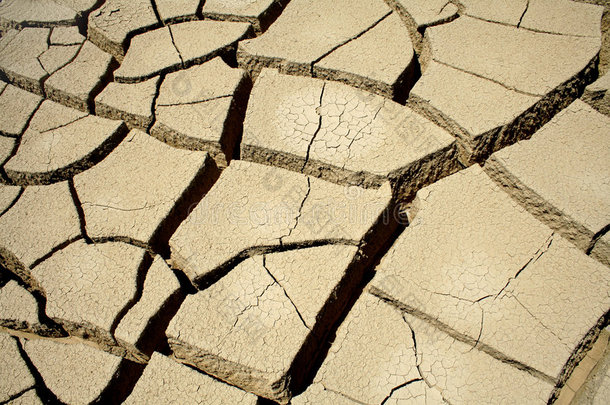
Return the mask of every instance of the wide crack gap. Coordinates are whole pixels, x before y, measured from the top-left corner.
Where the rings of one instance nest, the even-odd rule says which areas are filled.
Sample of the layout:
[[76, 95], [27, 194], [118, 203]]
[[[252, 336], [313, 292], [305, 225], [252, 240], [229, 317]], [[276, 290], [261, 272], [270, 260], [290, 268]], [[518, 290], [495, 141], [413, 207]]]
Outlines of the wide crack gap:
[[[344, 292], [336, 294], [343, 300], [340, 304], [334, 303], [334, 315], [328, 319], [322, 331], [315, 332], [320, 322], [316, 322], [312, 333], [316, 339], [316, 351], [307, 354], [307, 346], [303, 348], [303, 358], [290, 369], [299, 370], [299, 374], [295, 371], [296, 378], [291, 382], [292, 391], [295, 396], [301, 393], [314, 382], [315, 377], [327, 356], [336, 338], [337, 332], [373, 277], [377, 266], [383, 257], [402, 233], [406, 227], [395, 215], [395, 203], [391, 202], [368, 232], [357, 245], [359, 250], [346, 272], [346, 276], [342, 281], [341, 286]], [[307, 371], [304, 375], [303, 370]]]
[[285, 296], [289, 300], [298, 316], [301, 321], [305, 327], [311, 331], [311, 327], [307, 325], [306, 321], [305, 321], [303, 316], [293, 300], [288, 293], [285, 288], [277, 279], [269, 269], [266, 264], [266, 256], [267, 255], [263, 254], [262, 259], [262, 265], [268, 274], [273, 280], [283, 291]]
[[587, 256], [588, 255], [592, 255], [591, 254], [597, 243], [597, 242], [609, 232], [610, 232], [610, 224], [608, 224], [595, 234], [592, 239], [586, 251]]
[[13, 338], [16, 343], [21, 357], [26, 364], [30, 373], [35, 381], [35, 387], [36, 392], [43, 403], [51, 405], [63, 405], [64, 403], [58, 399], [58, 398], [46, 385], [42, 376], [38, 370], [35, 366], [25, 350], [19, 338], [13, 337]]
[[23, 135], [30, 127], [33, 119], [36, 114], [39, 110], [44, 101], [42, 98], [36, 107], [26, 121], [23, 131], [15, 139], [15, 143], [10, 153], [4, 160], [0, 165], [0, 176], [5, 184], [12, 185], [15, 183], [9, 178], [4, 168], [5, 164], [11, 160], [17, 153], [21, 143]]

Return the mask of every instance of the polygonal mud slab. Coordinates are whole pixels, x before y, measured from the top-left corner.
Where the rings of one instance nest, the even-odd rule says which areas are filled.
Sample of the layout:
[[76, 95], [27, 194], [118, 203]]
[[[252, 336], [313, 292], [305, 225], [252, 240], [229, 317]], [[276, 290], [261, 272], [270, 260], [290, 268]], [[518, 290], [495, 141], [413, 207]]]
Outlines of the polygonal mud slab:
[[385, 0], [401, 17], [412, 31], [425, 29], [427, 27], [447, 22], [457, 17], [458, 7], [454, 4], [445, 0]]
[[418, 188], [452, 172], [456, 166], [454, 138], [450, 134], [410, 109], [388, 100], [342, 84], [281, 74], [265, 68], [258, 78], [254, 87], [245, 119], [241, 155], [243, 159], [278, 166], [319, 177], [336, 183], [377, 187], [390, 178], [399, 194], [406, 195]]
[[209, 405], [240, 404], [253, 405], [257, 404], [257, 397], [211, 378], [177, 362], [159, 353], [155, 352], [131, 394], [124, 403], [129, 404], [156, 403], [204, 404]]
[[157, 92], [160, 77], [155, 77], [143, 82], [132, 84], [128, 84], [113, 82], [109, 83], [106, 87], [95, 99], [95, 111], [96, 115], [112, 119], [124, 120], [130, 129], [136, 128], [146, 131], [152, 123], [153, 119], [154, 100]]
[[489, 21], [512, 25], [534, 31], [565, 35], [599, 37], [601, 36], [601, 19], [604, 8], [597, 5], [568, 0], [503, 0], [492, 2], [484, 0], [464, 0], [460, 2], [464, 7], [464, 13], [470, 16]]
[[328, 330], [334, 323], [362, 277], [362, 270], [352, 267], [358, 251], [357, 246], [322, 246], [252, 257], [239, 264], [218, 282], [195, 295], [188, 296], [167, 329], [168, 340], [174, 357], [250, 392], [284, 403], [290, 399], [291, 393], [306, 377], [310, 361]]
[[260, 65], [279, 68], [288, 72], [311, 75], [311, 69], [314, 64], [337, 48], [364, 33], [389, 14], [390, 10], [382, 1], [362, 0], [339, 0], [335, 1], [323, 0], [296, 0], [290, 2], [277, 20], [265, 34], [255, 39], [244, 41], [239, 44], [238, 61], [243, 65], [255, 66]]
[[328, 354], [307, 391], [292, 400], [293, 405], [327, 403], [354, 403], [382, 404], [424, 403], [428, 404], [447, 403], [499, 403], [505, 402], [545, 403], [552, 389], [552, 385], [497, 360], [453, 338], [429, 324], [400, 312], [375, 297], [365, 293], [358, 300], [339, 328]]
[[41, 317], [39, 311], [39, 304], [32, 294], [22, 287], [15, 280], [10, 280], [5, 285], [0, 288], [0, 326], [9, 329], [27, 332], [50, 337], [61, 337], [65, 335], [54, 323], [49, 321], [44, 315]]
[[200, 6], [201, 0], [154, 0], [160, 19], [165, 23], [174, 23], [193, 20], [198, 18], [196, 14]]
[[10, 400], [20, 393], [34, 386], [35, 380], [30, 371], [27, 365], [21, 356], [16, 339], [6, 334], [0, 334], [0, 401], [4, 402]]
[[70, 27], [56, 27], [52, 29], [51, 35], [49, 39], [51, 45], [61, 45], [65, 46], [82, 44], [85, 40], [85, 37], [81, 35], [77, 26], [72, 26]]
[[[508, 144], [525, 128], [538, 120], [536, 105], [542, 98], [525, 94], [509, 89], [502, 85], [443, 64], [431, 61], [423, 75], [411, 91], [407, 105], [413, 108], [448, 130], [457, 137], [460, 148], [460, 159], [465, 162], [475, 161]], [[495, 108], [488, 108], [491, 104]]]
[[485, 166], [486, 171], [517, 201], [540, 220], [569, 240], [582, 250], [588, 251], [593, 243], [593, 238], [610, 224], [610, 168], [607, 164], [610, 160], [610, 139], [607, 135], [610, 127], [610, 118], [599, 113], [581, 101], [577, 100], [556, 116], [531, 138], [494, 153]]
[[140, 362], [145, 362], [159, 338], [158, 333], [149, 334], [149, 341], [142, 343], [141, 339], [147, 327], [156, 326], [153, 318], [163, 309], [164, 305], [179, 288], [179, 284], [168, 267], [158, 258], [153, 262], [143, 249], [122, 243], [87, 244], [82, 241], [78, 241], [55, 253], [32, 271], [33, 277], [39, 282], [46, 296], [46, 314], [65, 328], [70, 335], [85, 338], [109, 352]]
[[287, 0], [240, 0], [236, 1], [214, 0], [206, 0], [203, 5], [202, 14], [204, 18], [229, 21], [247, 22], [251, 24], [258, 35], [266, 30], [288, 2]]
[[[247, 35], [250, 28], [250, 24], [229, 22], [209, 21], [191, 21], [163, 27], [138, 35], [132, 39], [131, 44], [120, 67], [114, 73], [116, 81], [124, 83], [136, 83], [150, 78], [156, 75], [203, 63], [235, 47], [236, 43]], [[194, 42], [193, 38], [198, 38]]]
[[12, 31], [0, 39], [0, 71], [5, 75], [7, 80], [17, 86], [40, 95], [44, 95], [43, 83], [49, 76], [70, 62], [80, 49], [80, 45], [65, 46], [61, 45], [49, 45], [49, 38], [52, 30], [45, 28], [26, 28], [18, 32]]
[[359, 244], [361, 240], [378, 221], [390, 202], [391, 192], [388, 183], [376, 190], [367, 190], [354, 187], [343, 187], [285, 170], [243, 161], [234, 160], [199, 204], [191, 210], [189, 215], [169, 241], [174, 265], [183, 270], [195, 284], [201, 287], [225, 272], [241, 260], [253, 254], [289, 247], [298, 247], [329, 243]]
[[313, 65], [313, 76], [344, 82], [355, 87], [389, 98], [401, 99], [406, 97], [406, 91], [414, 80], [416, 60], [409, 34], [399, 17], [393, 13], [388, 16], [358, 38], [338, 48]]
[[30, 125], [21, 138], [17, 151], [4, 166], [7, 175], [15, 184], [47, 184], [67, 179], [97, 163], [113, 150], [126, 135], [127, 129], [123, 122], [109, 120], [84, 113], [47, 100], [43, 102], [31, 120]]
[[47, 97], [53, 100], [73, 108], [83, 111], [89, 111], [89, 106], [92, 102], [91, 98], [98, 90], [104, 79], [108, 74], [114, 58], [109, 54], [101, 50], [90, 41], [86, 41], [81, 48], [75, 59], [61, 69], [52, 74], [45, 82], [44, 86]]
[[59, 1], [47, 0], [4, 0], [0, 5], [0, 26], [7, 27], [52, 27], [58, 25], [75, 25], [77, 15], [76, 11]]
[[413, 78], [415, 64], [409, 32], [396, 15], [392, 15], [383, 3], [366, 0], [350, 1], [320, 1], [298, 0], [290, 3], [268, 32], [256, 39], [240, 42], [237, 56], [240, 65], [251, 67], [263, 66], [276, 68], [285, 73], [322, 77], [347, 83], [390, 98], [403, 98]]
[[[411, 223], [382, 260], [372, 283], [373, 292], [406, 311], [440, 326], [459, 339], [476, 346], [496, 357], [518, 364], [551, 383], [561, 383], [578, 357], [581, 341], [585, 342], [600, 331], [598, 323], [610, 306], [610, 298], [607, 293], [610, 277], [605, 267], [586, 256], [529, 214], [488, 178], [479, 166], [476, 165], [419, 191], [413, 204]], [[408, 271], [408, 269], [425, 269], [425, 271]]]
[[0, 95], [0, 134], [5, 136], [16, 137], [22, 134], [26, 128], [32, 116], [42, 101], [41, 97], [11, 85], [7, 85]]
[[34, 289], [38, 287], [37, 282], [31, 278], [29, 267], [53, 250], [81, 236], [78, 213], [74, 205], [67, 181], [47, 186], [31, 186], [26, 189], [16, 203], [5, 213], [0, 218], [0, 258], [4, 267], [13, 273]]
[[180, 150], [169, 146], [137, 130], [132, 130], [113, 152], [96, 166], [74, 177], [74, 182], [76, 191], [82, 204], [88, 235], [95, 239], [127, 240], [143, 246], [153, 245], [169, 238], [165, 233], [174, 225], [174, 220], [188, 210], [188, 206], [203, 194], [204, 189], [215, 174], [205, 170], [210, 166], [210, 159], [205, 153]]
[[73, 344], [65, 344], [47, 340], [25, 340], [23, 346], [32, 363], [41, 376], [48, 389], [62, 402], [72, 404], [107, 403], [118, 396], [118, 392], [114, 392], [110, 384], [114, 379], [119, 377], [119, 369], [122, 359], [81, 343]]
[[234, 148], [241, 134], [241, 122], [245, 107], [246, 92], [251, 85], [244, 70], [231, 68], [219, 58], [215, 59], [202, 65], [167, 75], [161, 86], [155, 108], [155, 123], [150, 132], [156, 138], [178, 148], [207, 151], [220, 164], [225, 166], [232, 156]]
[[120, 61], [122, 60], [131, 38], [137, 34], [161, 26], [160, 22], [156, 16], [150, 0], [107, 0], [101, 7], [90, 14], [88, 18], [88, 30], [87, 28], [88, 39], [98, 46], [98, 47], [114, 56]]
[[[515, 27], [492, 23], [464, 16], [448, 24], [433, 27], [426, 31], [426, 35], [429, 39], [431, 56], [434, 60], [502, 84], [504, 86], [527, 94], [541, 96], [547, 94], [568, 81], [576, 77], [595, 60], [600, 49], [600, 38], [566, 36], [520, 30]], [[469, 38], [464, 42], [461, 38]]]

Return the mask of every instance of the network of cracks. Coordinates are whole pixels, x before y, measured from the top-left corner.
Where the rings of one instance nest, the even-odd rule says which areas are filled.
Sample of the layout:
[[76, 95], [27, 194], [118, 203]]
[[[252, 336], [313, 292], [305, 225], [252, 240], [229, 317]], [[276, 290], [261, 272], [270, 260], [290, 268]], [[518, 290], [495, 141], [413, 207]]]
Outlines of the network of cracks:
[[610, 234], [610, 102], [608, 74], [610, 7], [606, 1], [532, 0], [0, 0], [0, 404], [163, 403], [341, 404], [604, 403], [610, 393]]

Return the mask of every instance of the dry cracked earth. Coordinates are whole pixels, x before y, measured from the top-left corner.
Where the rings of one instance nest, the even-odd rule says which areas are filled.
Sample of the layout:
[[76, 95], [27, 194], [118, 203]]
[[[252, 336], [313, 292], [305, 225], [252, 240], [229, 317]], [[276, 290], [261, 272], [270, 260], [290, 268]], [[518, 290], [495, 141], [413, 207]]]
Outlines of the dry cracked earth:
[[521, 0], [0, 0], [0, 404], [174, 403], [185, 404], [607, 404], [610, 400], [610, 76], [610, 5], [609, 1]]

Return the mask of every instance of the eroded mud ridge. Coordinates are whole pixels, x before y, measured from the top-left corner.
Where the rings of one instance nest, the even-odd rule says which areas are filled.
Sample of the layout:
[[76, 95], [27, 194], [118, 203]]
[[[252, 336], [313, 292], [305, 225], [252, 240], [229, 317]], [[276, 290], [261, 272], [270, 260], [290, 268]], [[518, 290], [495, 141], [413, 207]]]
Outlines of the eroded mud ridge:
[[610, 393], [610, 77], [606, 73], [610, 49], [610, 3], [599, 0], [0, 0], [0, 404], [367, 404], [606, 404]]

